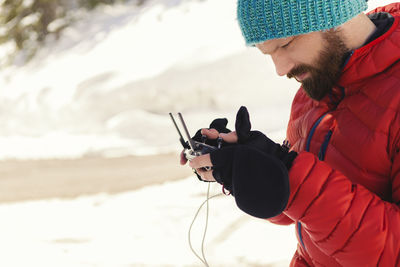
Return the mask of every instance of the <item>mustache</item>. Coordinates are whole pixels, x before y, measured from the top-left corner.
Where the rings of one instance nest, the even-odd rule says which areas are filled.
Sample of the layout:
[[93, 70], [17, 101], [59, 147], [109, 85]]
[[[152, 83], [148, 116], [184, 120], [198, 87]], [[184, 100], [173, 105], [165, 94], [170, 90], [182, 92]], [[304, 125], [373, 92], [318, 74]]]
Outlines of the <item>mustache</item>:
[[298, 75], [308, 72], [313, 72], [315, 69], [312, 67], [308, 65], [303, 64], [301, 65], [296, 66], [286, 75], [289, 79], [292, 78], [293, 78]]

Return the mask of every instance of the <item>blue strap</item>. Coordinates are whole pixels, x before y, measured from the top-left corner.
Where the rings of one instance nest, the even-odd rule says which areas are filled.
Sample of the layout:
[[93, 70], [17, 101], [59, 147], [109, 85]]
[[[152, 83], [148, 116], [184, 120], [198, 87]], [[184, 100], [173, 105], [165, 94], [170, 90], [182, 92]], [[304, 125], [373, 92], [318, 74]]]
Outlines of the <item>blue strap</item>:
[[317, 127], [320, 123], [322, 120], [328, 113], [323, 114], [317, 121], [316, 121], [311, 130], [306, 143], [306, 147], [305, 149], [308, 153], [310, 149], [310, 145], [313, 134], [314, 134]]
[[297, 225], [297, 229], [300, 242], [303, 248], [307, 251], [307, 250], [304, 243], [302, 236], [301, 231], [302, 226], [300, 222], [298, 222]]
[[328, 145], [333, 132], [331, 131], [333, 130], [329, 130], [329, 131], [326, 135], [323, 143], [321, 147], [318, 155], [319, 159], [319, 160], [323, 161], [325, 158], [325, 156], [327, 148]]
[[354, 53], [354, 51], [352, 50], [346, 59], [342, 67], [343, 69], [345, 67], [350, 60], [351, 56], [352, 57]]

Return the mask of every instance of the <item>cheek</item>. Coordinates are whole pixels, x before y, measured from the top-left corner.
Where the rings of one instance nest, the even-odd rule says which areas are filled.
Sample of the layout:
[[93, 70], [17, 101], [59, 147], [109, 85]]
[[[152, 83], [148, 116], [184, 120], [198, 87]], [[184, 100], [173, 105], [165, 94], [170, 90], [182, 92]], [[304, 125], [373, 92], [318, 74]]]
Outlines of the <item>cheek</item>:
[[323, 46], [324, 42], [321, 36], [317, 33], [313, 33], [303, 37], [299, 41], [295, 47], [296, 51], [293, 51], [293, 55], [299, 62], [300, 63], [312, 66], [316, 66], [316, 64], [320, 56], [322, 49], [323, 51]]
[[295, 53], [294, 56], [296, 57], [296, 61], [302, 64], [303, 64], [315, 67], [317, 64], [318, 59], [320, 54], [320, 51], [315, 49], [310, 49], [306, 47], [302, 49], [301, 52]]

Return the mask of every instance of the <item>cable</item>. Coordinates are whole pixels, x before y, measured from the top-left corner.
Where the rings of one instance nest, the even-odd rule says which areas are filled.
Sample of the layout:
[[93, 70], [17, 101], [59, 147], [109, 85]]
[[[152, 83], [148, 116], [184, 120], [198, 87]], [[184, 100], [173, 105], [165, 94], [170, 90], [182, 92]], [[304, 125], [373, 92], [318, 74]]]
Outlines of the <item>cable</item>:
[[[189, 245], [192, 251], [197, 258], [207, 267], [209, 267], [209, 265], [206, 259], [204, 251], [204, 244], [207, 230], [208, 226], [209, 210], [209, 200], [215, 197], [223, 195], [222, 193], [217, 194], [210, 197], [209, 195], [210, 193], [210, 183], [208, 183], [207, 195], [207, 199], [201, 204], [194, 217], [189, 229], [188, 233], [188, 237]], [[204, 205], [204, 204], [208, 204], [206, 206], [206, 220], [202, 241], [201, 248], [202, 254], [202, 258], [199, 256], [193, 248], [191, 241], [191, 230], [194, 223], [199, 213]]]

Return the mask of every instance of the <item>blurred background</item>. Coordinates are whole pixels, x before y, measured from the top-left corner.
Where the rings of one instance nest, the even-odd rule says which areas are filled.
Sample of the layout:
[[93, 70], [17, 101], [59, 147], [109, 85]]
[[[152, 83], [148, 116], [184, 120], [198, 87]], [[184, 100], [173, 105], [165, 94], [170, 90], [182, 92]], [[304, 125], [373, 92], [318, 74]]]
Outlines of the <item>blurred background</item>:
[[[235, 114], [241, 105], [247, 106], [251, 115], [253, 129], [261, 130], [277, 142], [283, 142], [292, 99], [298, 87], [297, 83], [276, 75], [271, 60], [252, 48], [246, 48], [236, 21], [235, 0], [0, 0], [0, 218], [0, 266], [203, 266], [191, 252], [187, 241], [188, 229], [193, 216], [206, 196], [207, 185], [198, 181], [187, 167], [179, 166], [180, 143], [167, 113], [182, 112], [191, 133], [208, 125], [215, 117], [226, 117], [230, 121], [228, 126], [233, 130]], [[219, 197], [211, 201], [209, 231], [205, 244], [205, 252], [211, 266], [287, 266], [296, 247], [293, 227], [277, 227], [239, 212], [232, 197]], [[193, 230], [194, 247], [199, 250], [206, 216], [203, 211]], [[369, 10], [394, 1], [369, 0]], [[212, 195], [220, 192], [219, 185], [212, 185]]]

